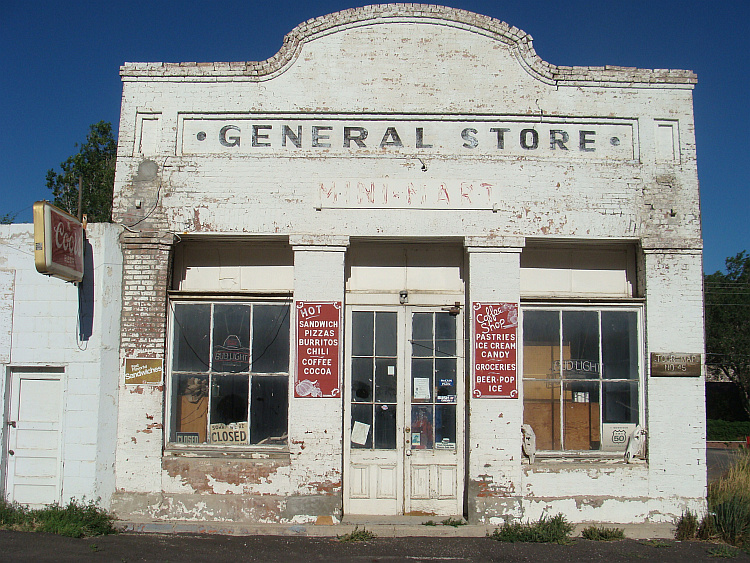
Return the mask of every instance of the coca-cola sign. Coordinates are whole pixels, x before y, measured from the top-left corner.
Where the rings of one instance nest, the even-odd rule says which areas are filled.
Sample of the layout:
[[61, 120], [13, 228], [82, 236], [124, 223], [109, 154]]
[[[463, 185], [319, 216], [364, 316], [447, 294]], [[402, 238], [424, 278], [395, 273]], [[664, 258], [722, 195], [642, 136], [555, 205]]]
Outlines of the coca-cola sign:
[[84, 271], [83, 240], [84, 235], [82, 224], [73, 216], [44, 201], [35, 203], [33, 207], [34, 221], [35, 261], [37, 272], [57, 277], [67, 281], [80, 282], [83, 278]]

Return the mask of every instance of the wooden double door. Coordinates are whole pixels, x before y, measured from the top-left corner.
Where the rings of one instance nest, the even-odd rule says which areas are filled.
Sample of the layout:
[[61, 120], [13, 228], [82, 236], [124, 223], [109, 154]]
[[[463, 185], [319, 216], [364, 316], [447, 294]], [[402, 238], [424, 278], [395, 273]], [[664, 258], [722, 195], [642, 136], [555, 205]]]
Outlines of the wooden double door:
[[344, 511], [348, 514], [397, 515], [401, 514], [460, 515], [463, 511], [464, 467], [464, 356], [462, 315], [445, 307], [418, 307], [403, 305], [377, 307], [351, 306], [347, 308], [346, 328], [344, 462]]

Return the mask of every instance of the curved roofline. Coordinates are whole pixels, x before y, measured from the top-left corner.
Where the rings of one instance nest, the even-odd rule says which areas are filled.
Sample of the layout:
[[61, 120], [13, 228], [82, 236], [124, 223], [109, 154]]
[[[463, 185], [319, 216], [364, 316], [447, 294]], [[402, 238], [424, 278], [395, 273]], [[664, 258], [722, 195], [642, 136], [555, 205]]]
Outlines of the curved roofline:
[[370, 5], [341, 11], [311, 19], [298, 25], [284, 37], [282, 46], [275, 55], [264, 61], [257, 62], [177, 63], [125, 63], [120, 70], [124, 80], [142, 77], [203, 81], [216, 81], [222, 77], [233, 80], [266, 81], [284, 72], [296, 61], [304, 44], [333, 33], [356, 27], [389, 23], [420, 23], [453, 27], [484, 35], [508, 45], [521, 66], [532, 76], [545, 83], [560, 86], [613, 86], [692, 87], [697, 81], [696, 75], [688, 70], [656, 69], [640, 69], [633, 67], [607, 66], [600, 67], [584, 66], [555, 66], [540, 58], [534, 50], [532, 37], [523, 31], [497, 19], [467, 11], [438, 5], [400, 3]]

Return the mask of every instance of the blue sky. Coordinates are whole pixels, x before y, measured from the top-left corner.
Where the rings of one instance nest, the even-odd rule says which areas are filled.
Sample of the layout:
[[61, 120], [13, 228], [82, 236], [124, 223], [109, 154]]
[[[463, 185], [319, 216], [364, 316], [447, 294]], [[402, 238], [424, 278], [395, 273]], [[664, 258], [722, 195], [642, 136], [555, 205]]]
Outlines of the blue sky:
[[[31, 203], [52, 197], [45, 185], [45, 173], [76, 152], [75, 143], [84, 141], [89, 125], [103, 119], [118, 125], [121, 90], [119, 67], [124, 61], [247, 61], [268, 59], [280, 48], [284, 35], [302, 21], [339, 10], [367, 4], [341, 1], [181, 1], [76, 2], [30, 1], [0, 3], [0, 213], [17, 213], [17, 222], [31, 222]], [[556, 65], [613, 65], [694, 70], [699, 75], [694, 100], [704, 239], [704, 270], [709, 273], [724, 268], [724, 258], [750, 247], [750, 156], [750, 113], [748, 109], [750, 78], [750, 1], [644, 0], [609, 2], [584, 0], [508, 2], [510, 1], [447, 1], [443, 4], [495, 17], [532, 34], [538, 55]]]

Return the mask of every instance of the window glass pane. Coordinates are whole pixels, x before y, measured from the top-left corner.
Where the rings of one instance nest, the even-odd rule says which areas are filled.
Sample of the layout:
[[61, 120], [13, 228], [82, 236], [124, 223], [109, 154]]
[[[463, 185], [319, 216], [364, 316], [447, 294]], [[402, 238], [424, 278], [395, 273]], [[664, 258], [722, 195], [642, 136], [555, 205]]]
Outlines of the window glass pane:
[[599, 378], [599, 340], [598, 315], [596, 311], [563, 311], [563, 377], [567, 379], [574, 379]]
[[636, 382], [603, 382], [603, 421], [606, 423], [638, 423], [638, 387]]
[[449, 405], [435, 405], [435, 445], [436, 449], [455, 449], [456, 439], [456, 405], [453, 404]]
[[213, 376], [211, 384], [210, 439], [211, 443], [220, 444], [240, 444], [247, 443], [248, 437], [248, 375], [228, 375], [226, 376]]
[[176, 303], [174, 307], [174, 331], [173, 356], [173, 370], [180, 371], [207, 372], [209, 368], [210, 332], [210, 312], [211, 306], [207, 304], [182, 304]]
[[252, 444], [287, 444], [288, 384], [288, 378], [284, 376], [253, 376], [252, 381], [250, 412], [251, 421], [250, 440]]
[[433, 360], [430, 358], [412, 358], [412, 402], [424, 402], [433, 400]]
[[357, 356], [372, 356], [374, 352], [373, 344], [374, 340], [374, 312], [352, 312], [352, 355]]
[[608, 379], [638, 379], [637, 313], [633, 311], [603, 311], [601, 315], [602, 329], [602, 344], [603, 378]]
[[[352, 431], [352, 437], [351, 448], [372, 449], [372, 440], [373, 406], [370, 402], [369, 404], [351, 404]], [[358, 429], [363, 429], [366, 436], [362, 444], [355, 441], [358, 434]]]
[[396, 403], [397, 386], [396, 363], [395, 358], [377, 358], [375, 361], [375, 401], [383, 403]]
[[556, 381], [531, 381], [524, 381], [524, 424], [530, 425], [535, 432], [537, 449], [542, 450], [561, 450], [560, 435], [560, 383]]
[[437, 358], [435, 361], [436, 370], [435, 375], [436, 401], [440, 403], [456, 403], [456, 364], [457, 360], [454, 358]]
[[352, 401], [357, 402], [373, 402], [373, 362], [372, 358], [352, 358]]
[[172, 441], [177, 443], [190, 444], [205, 443], [208, 421], [209, 385], [207, 376], [179, 375], [174, 375], [172, 381]]
[[411, 434], [411, 447], [414, 449], [432, 449], [434, 436], [433, 427], [432, 405], [412, 405], [412, 411]]
[[524, 341], [523, 352], [523, 362], [524, 378], [545, 379], [555, 379], [560, 378], [559, 315], [558, 311], [526, 311], [523, 315], [523, 337]]
[[377, 312], [375, 319], [375, 356], [396, 356], [397, 342], [397, 314], [390, 312]]
[[563, 408], [564, 418], [564, 449], [569, 450], [600, 450], [599, 390], [599, 382], [576, 381], [578, 382], [564, 382]]
[[253, 329], [252, 360], [251, 371], [258, 373], [270, 373], [287, 372], [289, 364], [289, 344], [290, 330], [289, 305], [254, 305], [253, 310]]
[[374, 429], [375, 449], [396, 449], [396, 404], [375, 404], [375, 424]]
[[212, 372], [228, 372], [233, 373], [249, 371], [250, 311], [250, 306], [233, 304], [215, 304], [214, 309], [213, 352]]

